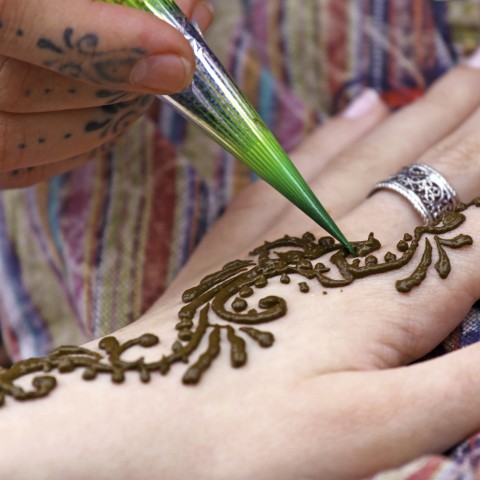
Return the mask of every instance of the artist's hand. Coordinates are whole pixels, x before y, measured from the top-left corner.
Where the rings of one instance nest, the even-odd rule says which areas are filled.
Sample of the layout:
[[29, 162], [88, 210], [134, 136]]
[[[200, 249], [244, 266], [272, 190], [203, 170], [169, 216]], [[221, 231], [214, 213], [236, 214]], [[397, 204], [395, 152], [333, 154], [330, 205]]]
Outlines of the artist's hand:
[[[180, 91], [188, 85], [193, 77], [194, 57], [189, 44], [177, 30], [150, 14], [122, 6], [86, 0], [0, 0], [0, 188], [11, 188], [31, 184], [76, 167], [97, 153], [109, 148], [113, 140], [142, 114], [150, 102], [150, 93], [165, 94]], [[206, 30], [213, 17], [209, 6], [204, 0], [179, 0], [178, 4]]]
[[[21, 405], [11, 402], [0, 413], [3, 431], [0, 449], [10, 453], [0, 464], [0, 476], [15, 479], [39, 478], [154, 479], [243, 480], [358, 479], [430, 452], [442, 452], [480, 427], [479, 377], [480, 348], [476, 345], [442, 358], [407, 366], [432, 350], [460, 322], [480, 293], [480, 208], [471, 207], [464, 224], [449, 236], [465, 233], [474, 237], [474, 245], [449, 251], [453, 269], [446, 280], [441, 280], [432, 266], [422, 285], [405, 295], [395, 289], [395, 280], [409, 276], [419, 261], [424, 245], [405, 269], [360, 279], [341, 289], [326, 289], [309, 279], [310, 293], [299, 293], [300, 275], [291, 275], [287, 286], [274, 279], [246, 300], [253, 309], [258, 299], [271, 294], [285, 298], [289, 309], [284, 317], [255, 327], [275, 334], [275, 344], [264, 350], [247, 337], [248, 364], [235, 370], [230, 365], [230, 346], [223, 331], [222, 350], [198, 386], [183, 386], [180, 377], [207, 347], [206, 339], [189, 359], [191, 364], [174, 364], [166, 377], [154, 376], [148, 385], [141, 384], [135, 373], [127, 373], [127, 383], [118, 387], [104, 377], [87, 384], [74, 374], [57, 375], [58, 387], [47, 399]], [[386, 249], [396, 252], [396, 243], [421, 222], [409, 204], [393, 193], [381, 192], [366, 200], [372, 184], [418, 159], [441, 171], [465, 201], [478, 194], [480, 175], [477, 158], [480, 121], [480, 71], [463, 65], [442, 78], [422, 100], [390, 117], [380, 102], [371, 101], [370, 109], [358, 108], [322, 127], [293, 157], [349, 240], [363, 240], [373, 230]], [[173, 286], [146, 316], [114, 336], [123, 341], [151, 331], [161, 338], [161, 345], [141, 352], [149, 361], [168, 353], [176, 335], [177, 313], [182, 306], [181, 293], [231, 260], [248, 258], [250, 249], [287, 234], [300, 236], [307, 230], [321, 237], [325, 233], [268, 187], [259, 183], [240, 196], [205, 240]], [[207, 315], [211, 325], [227, 323], [218, 319], [211, 306]], [[240, 325], [231, 323], [239, 335]]]

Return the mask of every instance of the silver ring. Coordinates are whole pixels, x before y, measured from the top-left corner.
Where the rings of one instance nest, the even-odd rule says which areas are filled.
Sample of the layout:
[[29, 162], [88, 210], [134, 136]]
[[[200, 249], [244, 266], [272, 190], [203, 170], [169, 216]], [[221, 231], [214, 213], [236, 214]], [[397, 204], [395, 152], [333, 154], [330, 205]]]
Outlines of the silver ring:
[[423, 163], [414, 163], [403, 168], [398, 172], [387, 179], [376, 183], [369, 195], [369, 196], [379, 190], [384, 189], [391, 190], [401, 195], [408, 200], [420, 215], [426, 224], [432, 223], [438, 220], [444, 212], [453, 210], [458, 202], [457, 194], [448, 182], [437, 170]]

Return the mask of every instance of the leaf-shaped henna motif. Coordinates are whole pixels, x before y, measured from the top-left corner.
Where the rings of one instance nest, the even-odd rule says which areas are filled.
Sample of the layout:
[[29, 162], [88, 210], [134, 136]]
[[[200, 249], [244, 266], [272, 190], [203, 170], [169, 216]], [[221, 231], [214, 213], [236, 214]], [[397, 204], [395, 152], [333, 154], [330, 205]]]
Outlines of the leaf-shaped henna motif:
[[432, 258], [432, 247], [430, 242], [427, 237], [425, 240], [425, 248], [420, 262], [411, 275], [407, 278], [396, 282], [396, 287], [399, 292], [404, 293], [410, 292], [412, 288], [419, 286], [423, 281], [426, 277], [428, 268], [431, 264]]
[[[449, 238], [442, 237], [457, 228], [466, 220], [463, 211], [472, 206], [480, 207], [480, 197], [467, 204], [460, 204], [454, 212], [447, 213], [435, 224], [417, 227], [413, 235], [405, 234], [397, 244], [398, 253], [388, 252], [382, 260], [375, 256], [381, 245], [372, 233], [365, 241], [353, 243], [358, 257], [351, 259], [350, 254], [330, 237], [323, 237], [317, 240], [309, 231], [299, 238], [287, 236], [264, 244], [250, 253], [256, 260], [238, 260], [228, 263], [221, 270], [203, 278], [198, 285], [185, 291], [182, 298], [185, 304], [179, 311], [179, 320], [176, 325], [177, 337], [169, 353], [152, 362], [146, 362], [142, 356], [130, 362], [123, 359], [124, 353], [135, 346], [150, 348], [160, 343], [158, 337], [148, 333], [122, 344], [114, 336], [105, 337], [98, 344], [104, 355], [79, 347], [60, 347], [45, 358], [24, 360], [15, 364], [8, 370], [0, 369], [0, 405], [8, 395], [20, 401], [47, 396], [56, 385], [55, 377], [44, 374], [33, 378], [31, 391], [27, 391], [17, 385], [16, 380], [26, 375], [54, 371], [64, 373], [83, 368], [83, 379], [92, 380], [99, 375], [109, 375], [114, 383], [124, 382], [127, 371], [136, 371], [143, 382], [149, 382], [152, 373], [167, 374], [174, 364], [192, 362], [183, 375], [183, 382], [190, 385], [198, 383], [219, 355], [222, 342], [225, 338], [230, 348], [230, 363], [235, 369], [244, 366], [248, 359], [247, 345], [253, 342], [264, 349], [274, 345], [273, 333], [257, 329], [256, 325], [274, 321], [286, 314], [288, 306], [282, 297], [270, 295], [261, 298], [254, 309], [249, 307], [248, 300], [258, 290], [265, 287], [273, 277], [278, 277], [283, 289], [289, 284], [293, 274], [309, 281], [293, 282], [305, 292], [314, 287], [316, 282], [323, 288], [345, 287], [360, 279], [401, 268], [411, 262], [421, 243], [425, 245], [420, 262], [409, 277], [396, 282], [397, 291], [405, 293], [420, 285], [425, 278], [432, 261], [433, 248], [428, 235], [434, 238], [439, 257], [434, 267], [442, 279], [450, 274], [451, 264], [446, 249], [458, 249], [472, 244], [472, 237], [462, 234]], [[74, 48], [73, 32], [67, 32], [64, 41], [66, 48]], [[207, 344], [206, 348], [194, 362], [193, 357], [205, 339]], [[93, 44], [91, 39], [81, 45], [85, 52]], [[326, 266], [324, 257], [328, 257], [331, 267]]]

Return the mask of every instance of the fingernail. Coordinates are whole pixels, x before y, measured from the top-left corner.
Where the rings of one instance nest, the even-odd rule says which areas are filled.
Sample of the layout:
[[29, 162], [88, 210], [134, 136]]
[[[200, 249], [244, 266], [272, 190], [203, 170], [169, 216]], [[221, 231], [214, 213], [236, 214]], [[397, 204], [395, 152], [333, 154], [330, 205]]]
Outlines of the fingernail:
[[346, 118], [353, 119], [359, 118], [369, 113], [380, 101], [378, 93], [373, 89], [367, 88], [347, 106], [345, 110], [342, 112], [342, 116]]
[[480, 69], [480, 48], [478, 48], [470, 57], [466, 59], [464, 63], [471, 68]]
[[200, 26], [203, 29], [207, 28], [210, 24], [213, 18], [214, 14], [214, 8], [209, 2], [205, 1], [197, 5], [194, 10], [192, 14], [192, 20], [196, 21]]
[[167, 54], [163, 55], [153, 56], [146, 58], [140, 59], [133, 68], [130, 75], [130, 79], [132, 83], [138, 86], [161, 93], [170, 93], [180, 91], [188, 86], [192, 79], [193, 71], [190, 62], [184, 57], [172, 54]]

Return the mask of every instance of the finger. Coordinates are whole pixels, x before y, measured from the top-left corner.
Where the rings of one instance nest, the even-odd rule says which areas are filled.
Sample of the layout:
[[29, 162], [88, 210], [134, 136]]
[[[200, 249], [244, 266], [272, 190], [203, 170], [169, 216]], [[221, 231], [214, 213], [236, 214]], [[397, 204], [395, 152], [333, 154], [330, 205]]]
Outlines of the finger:
[[24, 113], [47, 112], [85, 108], [131, 100], [139, 94], [114, 89], [110, 89], [99, 86], [94, 86], [74, 80], [46, 69], [13, 59], [0, 56], [0, 111], [14, 113]]
[[81, 0], [69, 2], [67, 8], [63, 0], [15, 0], [0, 0], [0, 54], [44, 67], [78, 80], [122, 90], [141, 91], [164, 94], [182, 90], [191, 82], [195, 60], [189, 44], [179, 31], [149, 13], [117, 5]]
[[[480, 77], [479, 69], [463, 65], [454, 69], [439, 80], [423, 98], [393, 115], [363, 138], [329, 163], [318, 178], [310, 184], [329, 213], [336, 219], [347, 213], [363, 202], [376, 181], [384, 179], [405, 165], [416, 161], [428, 150], [464, 123], [480, 104], [480, 90], [478, 84]], [[307, 229], [304, 217], [298, 215], [295, 209], [289, 208], [278, 223], [277, 235], [287, 225], [291, 231]]]
[[210, 2], [202, 0], [178, 0], [176, 3], [182, 10], [186, 16], [193, 20], [197, 22], [203, 32], [205, 32], [210, 26], [213, 20], [214, 14], [214, 10], [212, 5]]
[[114, 139], [88, 152], [62, 161], [31, 167], [14, 170], [4, 173], [0, 173], [0, 190], [24, 188], [32, 186], [41, 182], [46, 181], [54, 177], [78, 168], [84, 164], [95, 159], [99, 156], [109, 151], [114, 147], [116, 140]]
[[339, 208], [333, 207], [337, 215], [345, 214], [367, 196], [372, 186], [372, 177], [382, 179], [403, 166], [418, 160], [423, 154], [463, 124], [480, 107], [480, 91], [477, 86], [480, 79], [480, 69], [461, 64], [439, 79], [424, 96], [409, 106], [393, 115], [337, 160], [330, 167], [324, 178], [318, 180], [314, 187], [324, 187], [326, 198], [334, 197], [332, 183], [346, 193]]
[[0, 173], [44, 164], [57, 162], [89, 151], [106, 143], [127, 129], [149, 107], [151, 96], [142, 96], [127, 102], [88, 109], [71, 111], [28, 114], [0, 114]]
[[[480, 141], [478, 137], [478, 132], [480, 128], [480, 106], [457, 128], [435, 145], [428, 149], [418, 158], [419, 162], [426, 164], [439, 171], [455, 190], [461, 201], [468, 201], [480, 193], [478, 186], [480, 181], [480, 158], [478, 154], [480, 150]], [[401, 228], [409, 229], [421, 223], [420, 215], [415, 211], [410, 202], [400, 195], [388, 190], [382, 190], [373, 195], [352, 212], [352, 217], [359, 219], [353, 221], [357, 223], [368, 216], [367, 211], [380, 213], [377, 217], [373, 217], [369, 223], [370, 228], [383, 228], [395, 225]], [[378, 177], [374, 182], [384, 179]], [[395, 219], [394, 223], [386, 217]], [[394, 174], [395, 170], [389, 173]]]
[[325, 431], [330, 439], [339, 439], [357, 454], [347, 456], [341, 464], [331, 464], [328, 455], [318, 456], [318, 451], [314, 448], [309, 459], [303, 459], [307, 465], [310, 459], [316, 467], [316, 471], [326, 473], [313, 478], [333, 478], [325, 472], [335, 472], [334, 478], [365, 478], [380, 471], [397, 467], [424, 455], [443, 452], [480, 429], [478, 390], [480, 386], [477, 373], [477, 366], [480, 359], [480, 347], [476, 345], [430, 361], [394, 370], [359, 372], [346, 372], [334, 375], [318, 376], [305, 382], [299, 389], [303, 410], [311, 412], [303, 425], [297, 420], [298, 429], [308, 433], [309, 445], [326, 445]]

